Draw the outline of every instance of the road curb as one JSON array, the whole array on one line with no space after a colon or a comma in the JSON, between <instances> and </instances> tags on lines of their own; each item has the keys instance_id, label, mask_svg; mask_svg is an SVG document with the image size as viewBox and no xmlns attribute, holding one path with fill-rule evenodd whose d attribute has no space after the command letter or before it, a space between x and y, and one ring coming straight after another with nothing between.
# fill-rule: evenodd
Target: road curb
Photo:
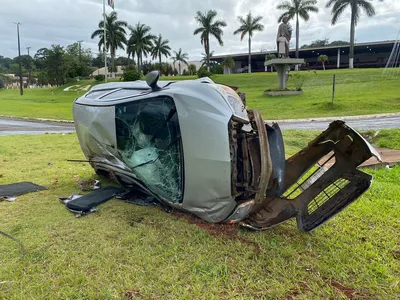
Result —
<instances>
[{"instance_id":1,"label":"road curb","mask_svg":"<svg viewBox=\"0 0 400 300\"><path fill-rule=\"evenodd\" d=\"M0 118L3 118L17 120L35 121L46 122L63 123L74 124L74 121L70 120L59 120L55 119L39 118L28 117L16 116L0 115Z\"/></svg>"},{"instance_id":2,"label":"road curb","mask_svg":"<svg viewBox=\"0 0 400 300\"><path fill-rule=\"evenodd\" d=\"M399 117L400 113L388 113L386 114L367 115L353 116L342 116L334 117L318 118L296 119L273 120L265 120L265 122L270 123L300 123L319 122L329 122L339 120L344 120L342 121L351 120L373 119L379 118L390 117Z\"/></svg>"},{"instance_id":3,"label":"road curb","mask_svg":"<svg viewBox=\"0 0 400 300\"><path fill-rule=\"evenodd\" d=\"M320 122L331 122L337 120L344 120L342 121L350 120L354 120L371 119L389 117L400 117L400 111L399 113L395 113L379 114L371 115L349 116L328 117L322 118L317 118L295 119L271 120L265 120L266 123L299 123ZM74 124L74 121L70 120L61 120L44 118L40 118L24 117L14 116L0 115L1 118L6 118L18 120L22 120L46 122L63 123Z\"/></svg>"}]
</instances>

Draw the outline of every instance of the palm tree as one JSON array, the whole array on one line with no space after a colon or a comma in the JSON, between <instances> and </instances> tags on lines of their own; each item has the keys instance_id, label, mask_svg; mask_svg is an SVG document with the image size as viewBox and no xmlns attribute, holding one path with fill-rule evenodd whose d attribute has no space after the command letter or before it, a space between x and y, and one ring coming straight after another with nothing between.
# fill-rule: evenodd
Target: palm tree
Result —
<instances>
[{"instance_id":1,"label":"palm tree","mask_svg":"<svg viewBox=\"0 0 400 300\"><path fill-rule=\"evenodd\" d=\"M151 51L153 47L153 41L157 38L150 33L151 29L148 25L142 24L138 22L135 27L130 27L131 33L128 43L128 49L137 55L137 61L138 69L140 72L143 61L143 54L146 58Z\"/></svg>"},{"instance_id":2,"label":"palm tree","mask_svg":"<svg viewBox=\"0 0 400 300\"><path fill-rule=\"evenodd\" d=\"M214 55L214 51L212 51L208 54L210 55L204 54L206 53L201 53L202 57L200 61L202 63L201 67L207 66L207 62L209 63L209 67L212 67L214 64L214 62L210 60L213 55Z\"/></svg>"},{"instance_id":3,"label":"palm tree","mask_svg":"<svg viewBox=\"0 0 400 300\"><path fill-rule=\"evenodd\" d=\"M153 59L159 58L160 70L161 72L162 68L162 63L161 58L163 55L167 58L172 55L171 54L170 51L171 49L168 44L169 42L169 40L163 40L162 35L160 34L157 39L154 40L154 46L151 53Z\"/></svg>"},{"instance_id":4,"label":"palm tree","mask_svg":"<svg viewBox=\"0 0 400 300\"><path fill-rule=\"evenodd\" d=\"M188 64L187 60L189 59L187 53L182 53L182 49L180 48L178 52L174 51L175 56L171 57L173 60L174 67L175 67L175 63L178 62L179 74L179 75L183 74L181 72L181 62L187 65L188 67Z\"/></svg>"},{"instance_id":5,"label":"palm tree","mask_svg":"<svg viewBox=\"0 0 400 300\"><path fill-rule=\"evenodd\" d=\"M263 17L262 16L258 16L254 18L253 17L250 11L245 19L239 15L238 20L241 24L240 27L233 33L236 34L241 34L241 41L242 41L245 35L248 34L248 45L249 49L248 66L248 73L251 73L251 38L252 38L255 31L261 31L265 28L264 27L260 22L261 21Z\"/></svg>"},{"instance_id":6,"label":"palm tree","mask_svg":"<svg viewBox=\"0 0 400 300\"><path fill-rule=\"evenodd\" d=\"M325 7L330 8L333 4L331 15L332 13L332 18L331 22L333 26L336 24L339 18L347 7L350 6L351 10L350 35L350 43L349 64L349 68L353 68L354 52L355 28L359 20L362 8L369 18L375 15L375 10L373 6L370 2L372 0L329 0ZM381 2L384 0L378 0Z\"/></svg>"},{"instance_id":7,"label":"palm tree","mask_svg":"<svg viewBox=\"0 0 400 300\"><path fill-rule=\"evenodd\" d=\"M223 32L222 27L226 27L227 25L225 21L219 20L214 21L218 13L214 10L210 10L203 14L198 10L195 19L198 23L201 26L194 31L193 35L201 34L201 44L204 45L206 56L207 54L207 68L209 72L210 45L209 42L210 35L214 36L217 40L220 45L223 46L222 36Z\"/></svg>"},{"instance_id":8,"label":"palm tree","mask_svg":"<svg viewBox=\"0 0 400 300\"><path fill-rule=\"evenodd\" d=\"M285 10L286 12L279 17L278 22L282 21L284 17L289 17L287 18L292 19L296 16L296 58L299 58L299 15L304 21L308 21L310 17L308 12L313 12L317 13L319 10L315 5L317 4L317 0L289 0L291 1L286 1L277 6L277 9Z\"/></svg>"},{"instance_id":9,"label":"palm tree","mask_svg":"<svg viewBox=\"0 0 400 300\"><path fill-rule=\"evenodd\" d=\"M325 64L328 60L329 59L327 55L320 55L317 59L317 61L322 63L323 66L323 70L325 70Z\"/></svg>"},{"instance_id":10,"label":"palm tree","mask_svg":"<svg viewBox=\"0 0 400 300\"><path fill-rule=\"evenodd\" d=\"M98 47L100 52L102 47L104 52L109 51L111 56L112 71L114 71L115 67L114 63L116 52L118 48L124 49L124 46L127 44L125 27L129 25L124 21L119 21L117 18L117 14L114 10L111 14L105 16L105 20L106 38L106 43L104 46L104 20L100 21L98 25L99 29L96 30L92 33L91 38L99 37Z\"/></svg>"},{"instance_id":11,"label":"palm tree","mask_svg":"<svg viewBox=\"0 0 400 300\"><path fill-rule=\"evenodd\" d=\"M221 63L221 66L224 67L228 68L229 72L230 75L231 73L231 69L235 66L235 62L231 56L226 56L228 57L225 57Z\"/></svg>"},{"instance_id":12,"label":"palm tree","mask_svg":"<svg viewBox=\"0 0 400 300\"><path fill-rule=\"evenodd\" d=\"M131 56L132 58L134 66L135 64L135 58L136 52L134 46L135 45L130 45L128 41L127 49L128 59L128 68L129 66L129 60Z\"/></svg>"}]
</instances>

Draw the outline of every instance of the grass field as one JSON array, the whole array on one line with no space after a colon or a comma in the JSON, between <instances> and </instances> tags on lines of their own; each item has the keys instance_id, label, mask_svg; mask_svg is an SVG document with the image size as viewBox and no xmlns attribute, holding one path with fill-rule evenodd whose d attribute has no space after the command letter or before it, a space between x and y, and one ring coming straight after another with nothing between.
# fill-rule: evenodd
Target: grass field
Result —
<instances>
[{"instance_id":1,"label":"grass field","mask_svg":"<svg viewBox=\"0 0 400 300\"><path fill-rule=\"evenodd\" d=\"M219 83L240 87L240 91L246 92L248 106L252 109L257 109L262 112L265 119L307 118L314 117L355 115L400 112L400 78L387 78L381 77L382 69L355 69L351 70L340 70L311 72L305 71L299 72L304 80L303 90L304 94L300 96L278 97L265 96L263 92L267 89L275 89L277 85L277 73L236 74L230 75L214 75L213 80ZM21 97L18 90L0 90L0 115L72 120L72 101L84 92L75 91L63 92L64 87L53 89L25 90L25 95ZM334 105L331 104L332 82L333 73L336 74L337 81ZM181 77L161 78L164 80L191 79L196 77ZM295 88L295 80L289 79L289 88ZM94 84L94 82L80 81L80 85Z\"/></svg>"},{"instance_id":2,"label":"grass field","mask_svg":"<svg viewBox=\"0 0 400 300\"><path fill-rule=\"evenodd\" d=\"M400 192L398 184L400 180L400 167L369 171L375 178L372 188L354 204L326 224L310 234L299 233L293 221L268 231L255 233L229 226L213 226L211 231L202 230L191 218L165 212L158 208L137 206L114 200L100 206L97 213L77 219L56 198L79 192L76 180L93 178L93 171L87 164L67 163L66 159L83 159L75 134L54 134L50 135L0 137L0 185L27 180L46 186L48 190L21 196L14 203L0 202L0 230L10 233L25 245L28 254L22 256L16 244L0 235L0 299L132 299L133 295L141 299L280 299L342 299L349 298L372 299L397 299L400 292ZM318 133L303 131L285 131L287 153L294 153ZM379 145L383 142L387 147L400 148L400 131L384 130L373 141ZM230 234L218 234L222 230Z\"/></svg>"}]
</instances>

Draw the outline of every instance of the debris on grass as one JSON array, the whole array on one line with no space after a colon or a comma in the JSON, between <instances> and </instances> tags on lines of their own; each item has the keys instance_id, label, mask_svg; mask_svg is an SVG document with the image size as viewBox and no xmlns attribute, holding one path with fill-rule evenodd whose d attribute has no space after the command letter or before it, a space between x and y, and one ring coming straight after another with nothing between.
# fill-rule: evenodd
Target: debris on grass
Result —
<instances>
[{"instance_id":1,"label":"debris on grass","mask_svg":"<svg viewBox=\"0 0 400 300\"><path fill-rule=\"evenodd\" d=\"M18 199L17 198L13 197L0 197L0 202L5 201L10 202L14 202Z\"/></svg>"},{"instance_id":2,"label":"debris on grass","mask_svg":"<svg viewBox=\"0 0 400 300\"><path fill-rule=\"evenodd\" d=\"M38 191L45 190L46 188L42 186L29 182L18 182L20 183L15 183L3 185L0 185L0 197L9 197L18 196Z\"/></svg>"},{"instance_id":3,"label":"debris on grass","mask_svg":"<svg viewBox=\"0 0 400 300\"><path fill-rule=\"evenodd\" d=\"M131 290L127 290L125 293L125 300L129 300L138 299L142 298L139 292L137 291Z\"/></svg>"},{"instance_id":4,"label":"debris on grass","mask_svg":"<svg viewBox=\"0 0 400 300\"><path fill-rule=\"evenodd\" d=\"M392 253L393 257L396 259L400 259L400 250L393 250Z\"/></svg>"},{"instance_id":5,"label":"debris on grass","mask_svg":"<svg viewBox=\"0 0 400 300\"><path fill-rule=\"evenodd\" d=\"M101 188L101 182L98 180L89 180L87 181L79 180L77 183L79 187L82 191L93 191L98 189Z\"/></svg>"}]
</instances>

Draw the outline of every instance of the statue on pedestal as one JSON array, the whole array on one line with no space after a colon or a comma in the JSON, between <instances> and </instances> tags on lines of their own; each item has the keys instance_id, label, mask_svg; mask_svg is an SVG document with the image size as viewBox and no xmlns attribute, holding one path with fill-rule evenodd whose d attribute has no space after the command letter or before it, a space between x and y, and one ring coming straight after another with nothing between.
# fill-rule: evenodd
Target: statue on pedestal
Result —
<instances>
[{"instance_id":1,"label":"statue on pedestal","mask_svg":"<svg viewBox=\"0 0 400 300\"><path fill-rule=\"evenodd\" d=\"M287 22L289 22L289 18L288 17L284 17L281 24L279 25L276 43L277 41L278 58L285 58L289 57L289 43L291 39L292 30L290 24Z\"/></svg>"}]
</instances>

